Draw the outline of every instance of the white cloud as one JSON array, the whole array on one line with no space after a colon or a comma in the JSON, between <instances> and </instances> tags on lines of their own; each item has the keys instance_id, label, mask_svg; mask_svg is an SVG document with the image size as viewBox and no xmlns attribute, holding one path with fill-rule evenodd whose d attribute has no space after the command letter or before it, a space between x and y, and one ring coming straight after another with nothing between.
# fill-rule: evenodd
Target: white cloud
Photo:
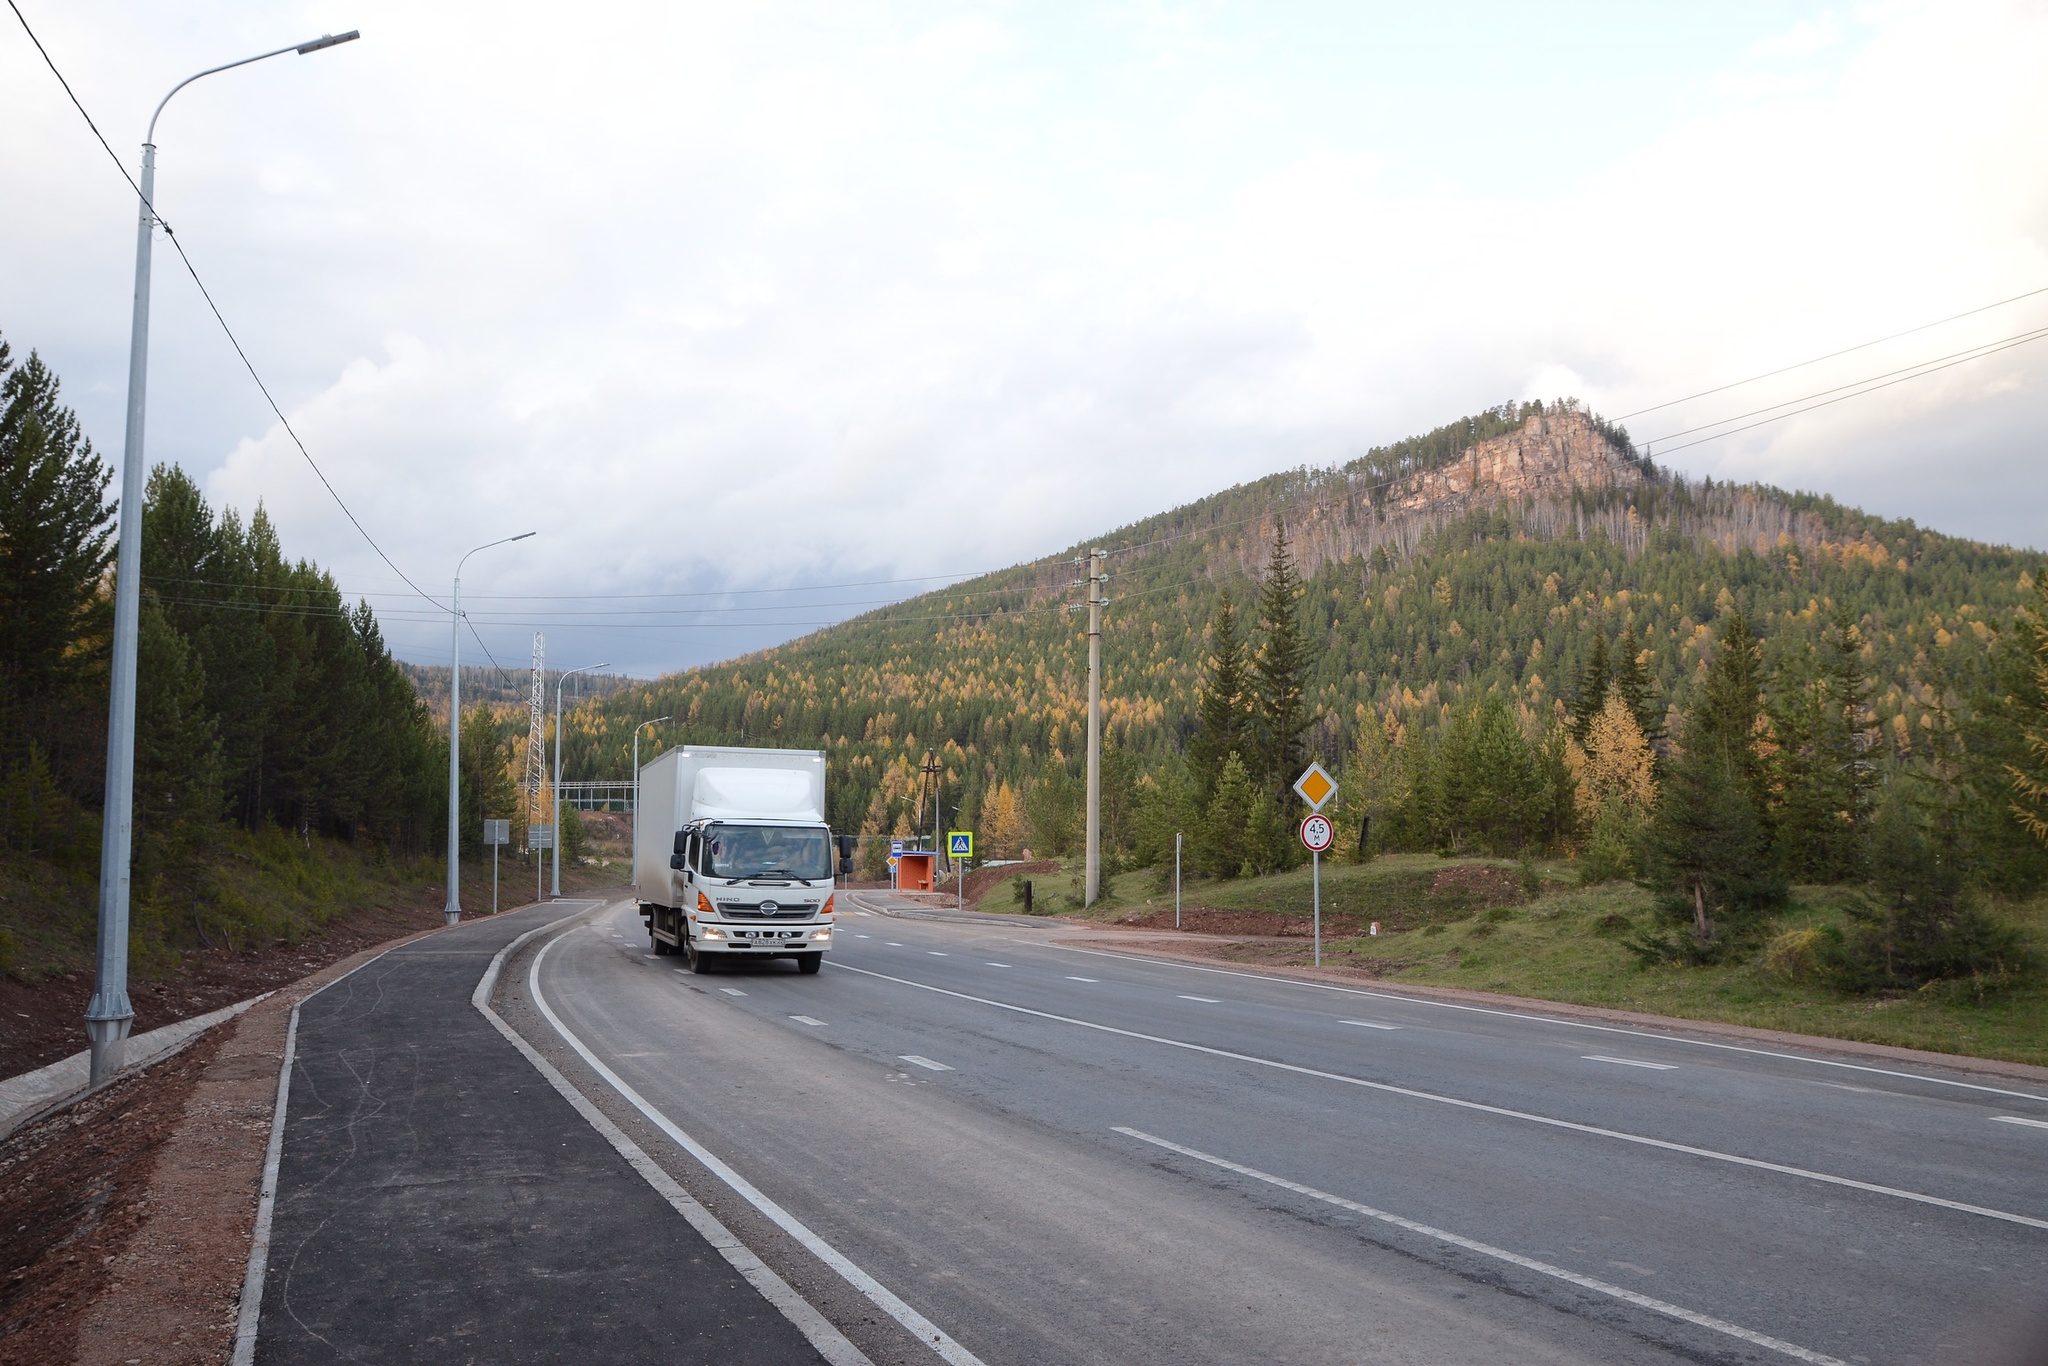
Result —
<instances>
[{"instance_id":1,"label":"white cloud","mask_svg":"<svg viewBox=\"0 0 2048 1366\"><path fill-rule=\"evenodd\" d=\"M2048 151L2048 20L2027 5L1908 6L1755 25L1713 62L1675 67L1668 105L1619 94L1599 118L1643 125L1620 145L1561 124L1550 169L1490 175L1484 139L1427 178L1413 168L1438 113L1487 105L1502 136L1550 113L1530 90L1447 85L1427 73L1393 99L1403 118L1347 116L1362 93L1224 9L1147 6L1109 15L914 6L610 7L576 17L518 4L483 10L358 0L363 43L202 82L165 117L162 201L336 487L409 573L437 590L466 546L536 525L542 537L470 562L503 593L674 592L936 573L1024 559L1266 470L1342 457L1512 396L1575 393L1615 416L2048 282L2048 186L2021 172ZM2025 500L2048 354L2025 349L1672 457L1682 468L1813 486L1964 533L2048 542ZM0 222L0 253L41 265L0 278L0 327L52 353L103 445L118 445L130 209L99 154L17 51L0 47L0 177L49 210ZM150 448L204 473L217 500L270 507L291 546L368 591L393 584L311 479L160 250ZM138 0L105 0L37 18L109 130L138 127L159 88L226 52L331 23L228 2L175 24ZM1748 389L1629 420L1638 436L1656 436L2048 321L2048 297ZM649 670L776 635L584 631L559 634ZM392 614L392 638L429 655L444 637ZM1584 35L1517 58L1534 76ZM522 653L508 625L493 650Z\"/></svg>"}]
</instances>

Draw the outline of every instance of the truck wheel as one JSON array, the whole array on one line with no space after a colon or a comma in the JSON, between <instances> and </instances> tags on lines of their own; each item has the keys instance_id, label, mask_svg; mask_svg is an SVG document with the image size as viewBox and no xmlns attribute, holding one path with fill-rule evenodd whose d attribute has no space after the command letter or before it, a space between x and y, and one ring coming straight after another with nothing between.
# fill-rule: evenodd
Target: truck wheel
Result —
<instances>
[{"instance_id":1,"label":"truck wheel","mask_svg":"<svg viewBox=\"0 0 2048 1366\"><path fill-rule=\"evenodd\" d=\"M824 953L815 951L795 955L799 971L803 974L810 975L817 974L820 970Z\"/></svg>"},{"instance_id":2,"label":"truck wheel","mask_svg":"<svg viewBox=\"0 0 2048 1366\"><path fill-rule=\"evenodd\" d=\"M653 953L657 956L669 956L675 951L670 944L650 932L650 937Z\"/></svg>"},{"instance_id":3,"label":"truck wheel","mask_svg":"<svg viewBox=\"0 0 2048 1366\"><path fill-rule=\"evenodd\" d=\"M693 973L701 975L707 973L711 970L710 955L700 951L694 943L689 943L685 949L690 969Z\"/></svg>"}]
</instances>

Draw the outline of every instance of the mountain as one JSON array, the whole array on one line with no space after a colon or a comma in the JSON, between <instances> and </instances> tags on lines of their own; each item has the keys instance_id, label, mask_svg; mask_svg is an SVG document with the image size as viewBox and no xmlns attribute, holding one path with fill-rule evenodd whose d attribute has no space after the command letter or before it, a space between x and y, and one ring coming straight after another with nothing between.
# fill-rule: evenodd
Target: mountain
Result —
<instances>
[{"instance_id":1,"label":"mountain","mask_svg":"<svg viewBox=\"0 0 2048 1366\"><path fill-rule=\"evenodd\" d=\"M1426 732L1486 692L1505 697L1532 736L1560 717L1594 639L1635 631L1645 670L1667 705L1684 704L1704 673L1716 620L1740 606L1764 638L1767 662L1818 638L1837 607L1860 620L1875 709L1892 752L1914 753L1947 697L1988 686L1991 647L2031 586L2033 556L1871 516L1821 496L1679 478L1637 454L1622 431L1567 402L1499 407L1331 468L1278 472L1119 529L1092 542L1112 555L1103 647L1105 715L1111 737L1141 770L1167 763L1189 738L1208 624L1222 591L1248 606L1283 523L1306 588L1300 610L1314 653L1310 749L1332 760L1344 755L1369 708L1391 716L1406 734ZM894 829L918 794L915 764L932 748L945 762L945 805L973 818L1002 781L1021 792L1048 775L1046 760L1073 767L1085 741L1086 644L1074 562L1089 546L922 595L743 658L631 686L577 709L564 742L571 769L582 776L624 776L632 725L663 713L685 718L663 741L772 743L832 751L832 818L846 828Z\"/></svg>"}]
</instances>

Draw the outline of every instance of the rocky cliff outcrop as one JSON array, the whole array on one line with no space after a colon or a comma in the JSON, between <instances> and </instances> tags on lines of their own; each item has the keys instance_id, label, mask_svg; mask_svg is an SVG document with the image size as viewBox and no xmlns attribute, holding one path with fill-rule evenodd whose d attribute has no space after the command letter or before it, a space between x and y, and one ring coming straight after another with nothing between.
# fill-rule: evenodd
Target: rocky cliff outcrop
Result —
<instances>
[{"instance_id":1,"label":"rocky cliff outcrop","mask_svg":"<svg viewBox=\"0 0 2048 1366\"><path fill-rule=\"evenodd\" d=\"M1562 497L1579 488L1630 487L1644 483L1644 472L1581 412L1565 411L1531 417L1519 429L1469 447L1458 460L1396 483L1380 505L1388 515L1435 509L1460 511L1483 502L1507 499Z\"/></svg>"}]
</instances>

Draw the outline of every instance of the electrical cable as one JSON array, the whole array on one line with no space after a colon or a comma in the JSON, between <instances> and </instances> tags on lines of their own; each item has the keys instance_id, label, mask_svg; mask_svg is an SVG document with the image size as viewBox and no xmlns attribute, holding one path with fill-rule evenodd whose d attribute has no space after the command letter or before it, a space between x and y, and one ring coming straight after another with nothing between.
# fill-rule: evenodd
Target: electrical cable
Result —
<instances>
[{"instance_id":1,"label":"electrical cable","mask_svg":"<svg viewBox=\"0 0 2048 1366\"><path fill-rule=\"evenodd\" d=\"M227 338L274 414L326 491L378 557L418 595L439 608L438 600L411 580L374 539L332 485L286 417L228 323L170 225L157 212L105 138L26 19L15 0L7 0L10 8L73 104L156 225L161 226Z\"/></svg>"}]
</instances>

